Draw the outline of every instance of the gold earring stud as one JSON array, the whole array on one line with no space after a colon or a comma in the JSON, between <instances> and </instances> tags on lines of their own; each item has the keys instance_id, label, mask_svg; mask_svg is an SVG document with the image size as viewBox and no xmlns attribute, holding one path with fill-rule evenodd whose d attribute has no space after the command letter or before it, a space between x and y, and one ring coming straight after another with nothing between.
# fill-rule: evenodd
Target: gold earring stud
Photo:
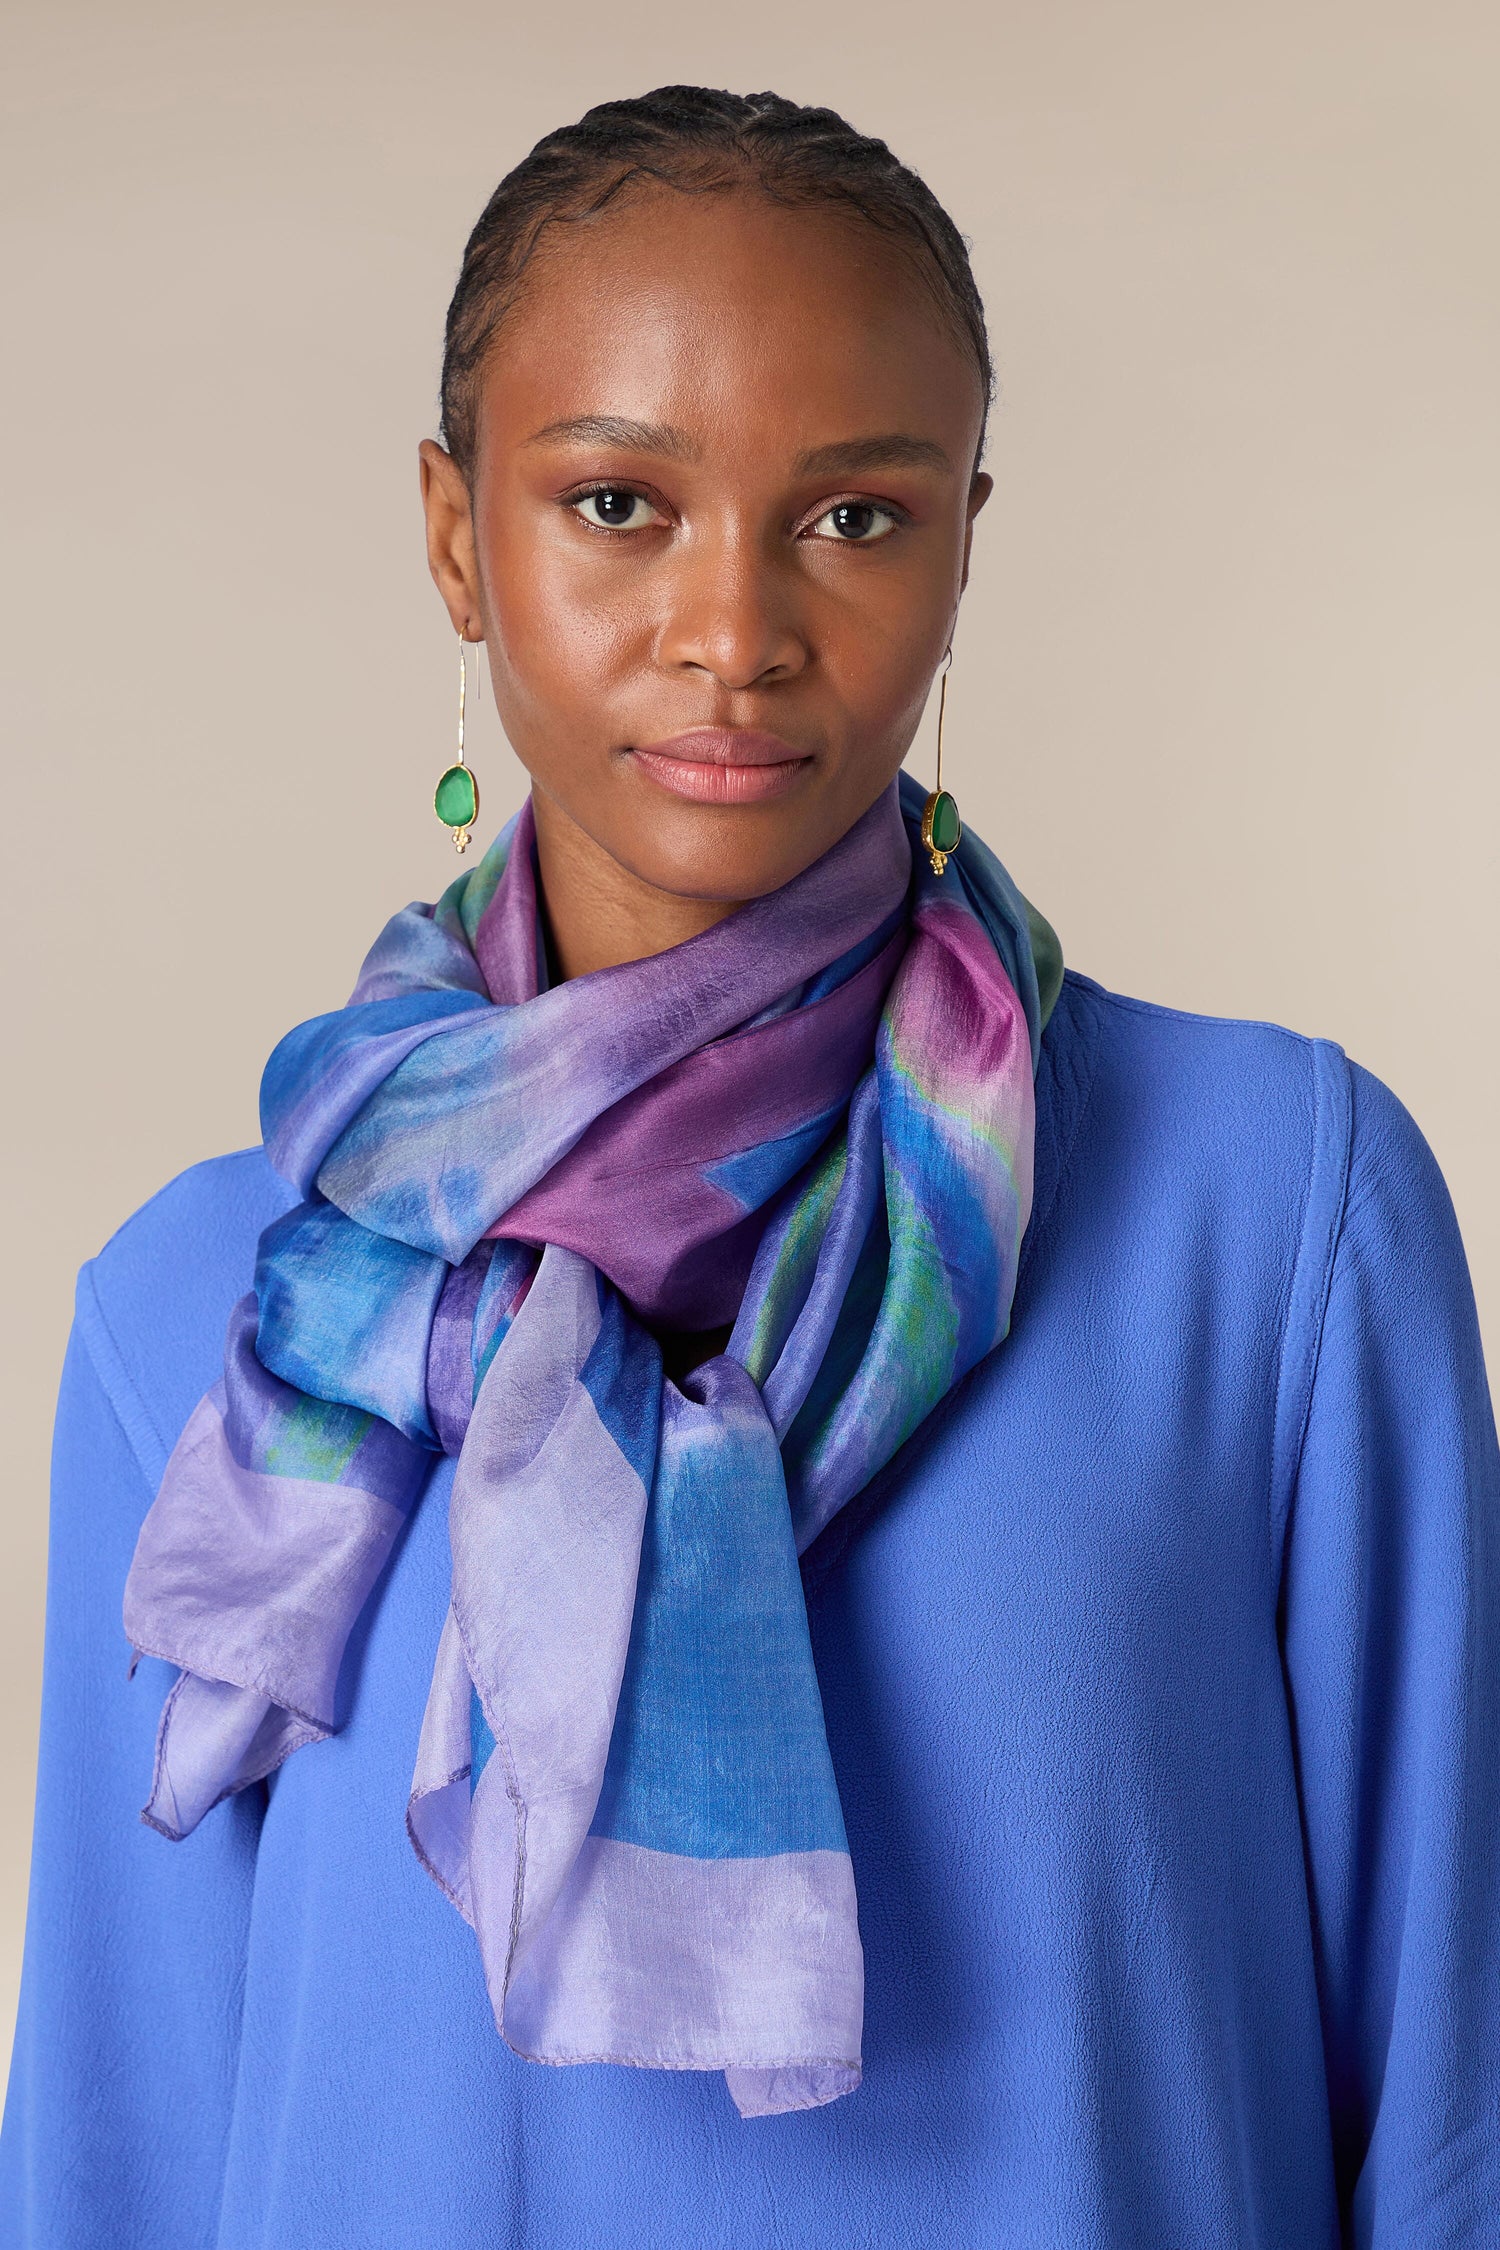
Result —
<instances>
[{"instance_id":1,"label":"gold earring stud","mask_svg":"<svg viewBox=\"0 0 1500 2250\"><path fill-rule=\"evenodd\" d=\"M467 695L467 620L459 635L459 661L458 736L456 761L441 774L434 795L434 809L437 816L452 832L455 851L461 854L466 852L479 808L479 795L477 782L465 756L465 715Z\"/></svg>"},{"instance_id":2,"label":"gold earring stud","mask_svg":"<svg viewBox=\"0 0 1500 2250\"><path fill-rule=\"evenodd\" d=\"M962 826L955 798L942 786L942 761L946 692L952 661L951 642L945 652L941 673L937 735L936 782L924 805L920 831L922 845L929 852L934 876L942 877L948 859L961 840Z\"/></svg>"}]
</instances>

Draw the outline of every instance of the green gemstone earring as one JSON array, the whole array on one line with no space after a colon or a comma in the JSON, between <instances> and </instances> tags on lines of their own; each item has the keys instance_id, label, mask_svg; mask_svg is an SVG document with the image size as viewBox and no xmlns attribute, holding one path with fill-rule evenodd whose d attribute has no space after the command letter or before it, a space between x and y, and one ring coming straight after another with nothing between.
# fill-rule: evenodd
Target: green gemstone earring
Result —
<instances>
[{"instance_id":1,"label":"green gemstone earring","mask_svg":"<svg viewBox=\"0 0 1500 2250\"><path fill-rule=\"evenodd\" d=\"M930 854L933 873L942 877L948 858L961 841L962 829L956 799L942 787L942 750L947 680L952 661L951 643L945 653L941 677L937 737L936 786L925 802L920 829L921 842Z\"/></svg>"},{"instance_id":2,"label":"green gemstone earring","mask_svg":"<svg viewBox=\"0 0 1500 2250\"><path fill-rule=\"evenodd\" d=\"M466 851L479 810L479 794L476 780L465 760L466 653L467 649L466 633L461 628L459 636L460 667L457 760L441 774L434 794L434 809L438 818L452 831L455 850L461 854Z\"/></svg>"}]
</instances>

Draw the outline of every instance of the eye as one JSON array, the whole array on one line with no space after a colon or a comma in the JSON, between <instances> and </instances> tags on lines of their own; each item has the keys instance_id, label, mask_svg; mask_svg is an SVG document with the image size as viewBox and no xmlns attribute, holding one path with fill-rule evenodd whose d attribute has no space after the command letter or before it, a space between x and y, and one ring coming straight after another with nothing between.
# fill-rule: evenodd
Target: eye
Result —
<instances>
[{"instance_id":1,"label":"eye","mask_svg":"<svg viewBox=\"0 0 1500 2250\"><path fill-rule=\"evenodd\" d=\"M577 496L569 503L575 512L592 527L610 530L630 530L642 528L650 521L660 520L651 504L640 493L623 488L609 486L597 488Z\"/></svg>"},{"instance_id":2,"label":"eye","mask_svg":"<svg viewBox=\"0 0 1500 2250\"><path fill-rule=\"evenodd\" d=\"M850 543L872 544L886 537L899 527L899 518L894 510L874 502L840 502L829 509L810 527L814 535Z\"/></svg>"}]
</instances>

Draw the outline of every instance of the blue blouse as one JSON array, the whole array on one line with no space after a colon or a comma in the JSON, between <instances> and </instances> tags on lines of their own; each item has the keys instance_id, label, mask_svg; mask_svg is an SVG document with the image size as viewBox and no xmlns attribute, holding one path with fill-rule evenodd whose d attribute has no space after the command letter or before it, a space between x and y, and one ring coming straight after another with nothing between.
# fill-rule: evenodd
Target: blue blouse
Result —
<instances>
[{"instance_id":1,"label":"blue blouse","mask_svg":"<svg viewBox=\"0 0 1500 2250\"><path fill-rule=\"evenodd\" d=\"M471 1934L421 1869L402 1829L414 1753L449 1581L441 1461L346 1663L347 1725L174 1846L139 1824L167 1669L148 1659L128 1681L120 1597L137 1531L175 1436L212 1380L261 1226L291 1199L255 1151L200 1165L160 1193L83 1271L58 1423L37 1833L21 2012L0 2156L0 2242L9 2250L355 2250L969 2250L1463 2250L1500 2241L1500 1470L1466 1263L1442 1178L1406 1111L1334 1046L1132 1003L1071 975L1042 1047L1035 1198L1011 1334L805 1558L813 1639L859 1890L868 1979L864 2087L826 2109L742 2123L717 2076L519 2062L496 2035Z\"/></svg>"}]
</instances>

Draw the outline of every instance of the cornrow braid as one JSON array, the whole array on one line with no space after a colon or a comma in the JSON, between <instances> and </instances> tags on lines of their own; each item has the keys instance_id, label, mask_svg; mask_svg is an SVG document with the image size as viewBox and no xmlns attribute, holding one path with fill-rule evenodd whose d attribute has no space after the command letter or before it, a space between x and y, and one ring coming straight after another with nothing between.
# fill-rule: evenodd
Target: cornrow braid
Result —
<instances>
[{"instance_id":1,"label":"cornrow braid","mask_svg":"<svg viewBox=\"0 0 1500 2250\"><path fill-rule=\"evenodd\" d=\"M984 313L962 234L929 188L878 139L861 134L830 108L803 106L770 92L746 95L690 86L664 86L641 96L597 105L573 125L549 132L495 189L469 239L447 316L441 390L443 442L467 477L476 448L478 377L491 343L547 226L594 215L635 180L651 180L687 193L750 183L780 202L845 206L906 249L961 344L972 353L988 414L994 377Z\"/></svg>"}]
</instances>

